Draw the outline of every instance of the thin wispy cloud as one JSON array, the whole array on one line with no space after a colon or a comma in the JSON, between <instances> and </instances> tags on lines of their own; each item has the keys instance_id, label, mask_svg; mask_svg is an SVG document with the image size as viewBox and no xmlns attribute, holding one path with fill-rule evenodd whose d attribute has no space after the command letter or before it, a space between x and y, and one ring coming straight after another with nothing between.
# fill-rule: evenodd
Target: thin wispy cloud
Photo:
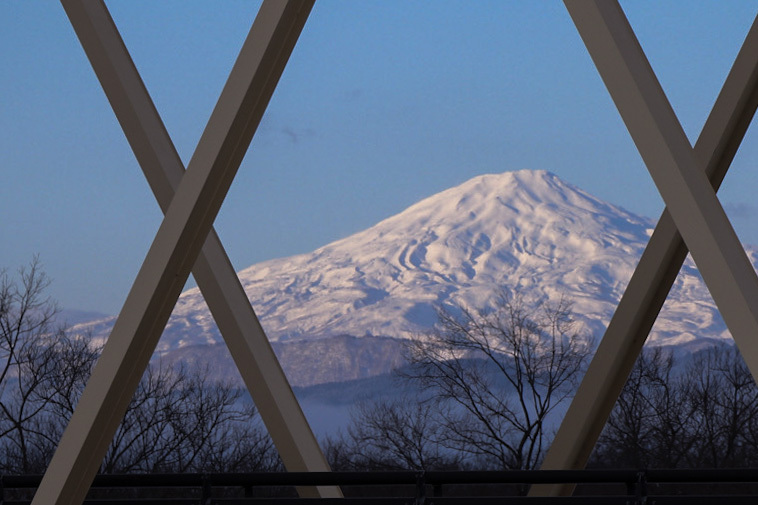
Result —
<instances>
[{"instance_id":1,"label":"thin wispy cloud","mask_svg":"<svg viewBox=\"0 0 758 505\"><path fill-rule=\"evenodd\" d=\"M758 206L752 204L741 202L724 202L723 205L724 209L729 216L734 219L747 220L754 219L758 214Z\"/></svg>"},{"instance_id":2,"label":"thin wispy cloud","mask_svg":"<svg viewBox=\"0 0 758 505\"><path fill-rule=\"evenodd\" d=\"M292 144L298 144L303 140L315 136L315 131L309 128L305 129L297 130L289 126L286 126L280 129L280 131Z\"/></svg>"}]
</instances>

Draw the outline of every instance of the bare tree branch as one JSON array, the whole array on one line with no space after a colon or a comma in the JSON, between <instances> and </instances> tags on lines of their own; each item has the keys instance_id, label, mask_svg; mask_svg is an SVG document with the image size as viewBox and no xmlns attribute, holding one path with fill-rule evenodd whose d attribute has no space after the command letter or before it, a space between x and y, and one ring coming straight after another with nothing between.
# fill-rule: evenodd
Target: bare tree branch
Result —
<instances>
[{"instance_id":1,"label":"bare tree branch","mask_svg":"<svg viewBox=\"0 0 758 505\"><path fill-rule=\"evenodd\" d=\"M454 311L439 310L439 325L433 332L413 338L408 355L413 368L403 376L415 382L431 397L445 417L446 437L442 444L477 457L486 465L508 468L535 468L541 459L544 449L545 423L549 415L559 404L572 395L591 347L591 340L582 333L571 318L571 305L564 299L553 305L544 301L526 300L519 294L511 297L503 293L498 296L494 307L486 310L475 310L464 306L456 307Z\"/></svg>"}]
</instances>

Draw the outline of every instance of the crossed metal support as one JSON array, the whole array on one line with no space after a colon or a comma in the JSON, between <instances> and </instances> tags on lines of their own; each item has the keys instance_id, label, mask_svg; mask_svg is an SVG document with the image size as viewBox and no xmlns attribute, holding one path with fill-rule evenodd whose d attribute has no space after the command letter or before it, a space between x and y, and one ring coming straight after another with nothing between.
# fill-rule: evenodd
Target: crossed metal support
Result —
<instances>
[{"instance_id":1,"label":"crossed metal support","mask_svg":"<svg viewBox=\"0 0 758 505\"><path fill-rule=\"evenodd\" d=\"M82 502L151 356L191 269L288 471L329 471L326 461L212 225L312 7L313 0L264 1L186 171L169 136L102 0L61 0L165 216L97 364L35 496L33 504L69 504ZM299 488L300 496L341 497L339 487Z\"/></svg>"},{"instance_id":2,"label":"crossed metal support","mask_svg":"<svg viewBox=\"0 0 758 505\"><path fill-rule=\"evenodd\" d=\"M637 147L667 207L658 223L542 465L542 469L579 469L584 467L684 261L689 250L754 378L758 379L758 278L715 194L726 173L758 106L758 18L751 28L693 150L618 3L604 0L565 0L566 6ZM574 485L533 486L531 496L567 495L572 492Z\"/></svg>"},{"instance_id":3,"label":"crossed metal support","mask_svg":"<svg viewBox=\"0 0 758 505\"><path fill-rule=\"evenodd\" d=\"M186 171L102 1L61 0L165 216L103 352L34 499L35 504L81 503L156 345L191 269L288 470L324 470L329 469L212 225L313 4L313 0L265 0ZM758 106L758 21L753 25L693 150L618 3L605 0L565 0L566 6L639 151L667 207L658 223L543 464L543 469L583 468L689 250L754 377L758 376L758 278L715 194ZM531 495L569 494L573 486L534 486ZM341 496L336 487L299 490L306 496Z\"/></svg>"}]
</instances>

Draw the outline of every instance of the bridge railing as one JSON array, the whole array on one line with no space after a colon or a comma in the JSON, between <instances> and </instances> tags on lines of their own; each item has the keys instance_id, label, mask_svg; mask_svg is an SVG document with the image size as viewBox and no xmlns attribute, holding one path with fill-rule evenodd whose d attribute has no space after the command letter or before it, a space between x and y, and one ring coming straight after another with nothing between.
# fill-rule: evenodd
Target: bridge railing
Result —
<instances>
[{"instance_id":1,"label":"bridge railing","mask_svg":"<svg viewBox=\"0 0 758 505\"><path fill-rule=\"evenodd\" d=\"M690 505L758 503L758 469L721 469L681 470L652 469L648 470L504 471L359 472L166 474L97 475L85 504L90 505L160 504L165 505L301 504L336 505L409 505L498 504L511 505L566 504L649 505L686 504ZM0 505L19 505L29 503L42 476L27 475L23 476L0 476ZM570 497L530 497L525 495L530 484L571 483L578 485L576 493ZM319 486L340 485L347 497L340 499L297 498L295 486Z\"/></svg>"}]
</instances>

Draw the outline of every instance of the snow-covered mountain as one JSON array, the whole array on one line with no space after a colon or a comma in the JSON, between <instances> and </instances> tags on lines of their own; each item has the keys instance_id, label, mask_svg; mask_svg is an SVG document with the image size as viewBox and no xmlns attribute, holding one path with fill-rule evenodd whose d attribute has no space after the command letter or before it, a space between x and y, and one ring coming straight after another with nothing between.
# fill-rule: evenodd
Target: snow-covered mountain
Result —
<instances>
[{"instance_id":1,"label":"snow-covered mountain","mask_svg":"<svg viewBox=\"0 0 758 505\"><path fill-rule=\"evenodd\" d=\"M486 307L500 290L520 290L535 298L558 300L562 295L573 301L575 316L599 339L647 241L654 223L596 198L545 171L522 171L480 176L428 198L370 228L306 254L258 263L238 273L269 338L283 348L306 350L301 341L319 339L344 344L344 336L361 337L376 344L376 337L391 337L392 342L429 329L436 321L435 307L464 304L475 307ZM705 340L730 338L711 298L693 263L688 259L650 337L656 345L694 345ZM182 293L157 350L164 354L187 354L193 346L223 343L198 288ZM76 327L90 329L95 335L106 336L115 318L107 318ZM755 249L750 249L751 260L755 260Z\"/></svg>"}]
</instances>

